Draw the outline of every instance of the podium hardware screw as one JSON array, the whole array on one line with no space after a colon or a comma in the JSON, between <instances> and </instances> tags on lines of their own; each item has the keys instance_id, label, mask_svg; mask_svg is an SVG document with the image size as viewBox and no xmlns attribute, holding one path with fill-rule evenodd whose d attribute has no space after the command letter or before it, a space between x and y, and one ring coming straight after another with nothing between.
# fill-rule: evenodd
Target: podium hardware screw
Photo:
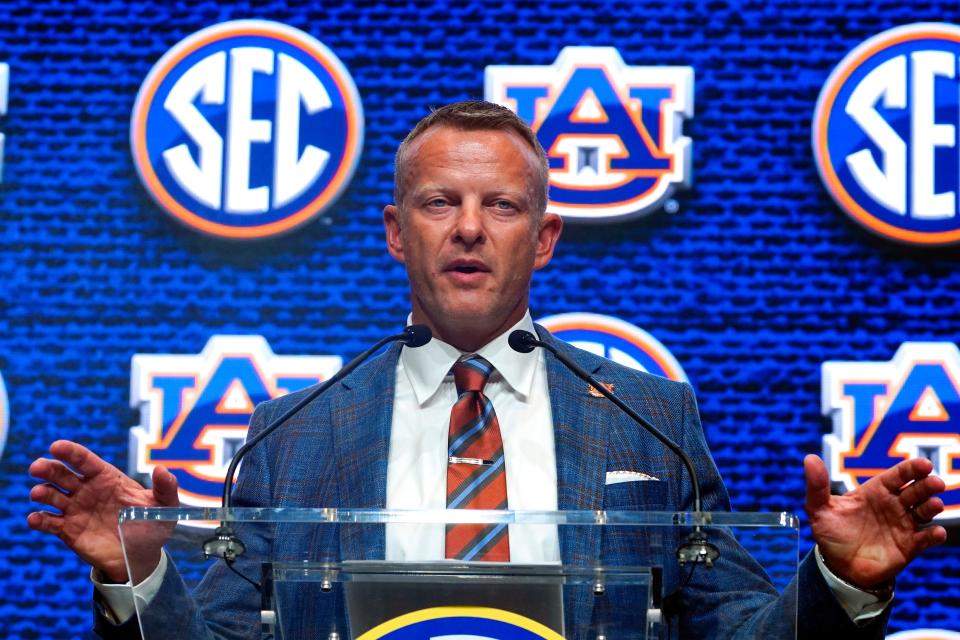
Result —
<instances>
[{"instance_id":1,"label":"podium hardware screw","mask_svg":"<svg viewBox=\"0 0 960 640\"><path fill-rule=\"evenodd\" d=\"M320 586L322 592L328 592L332 590L332 582L326 578L321 581ZM335 635L334 633L330 635Z\"/></svg>"},{"instance_id":2,"label":"podium hardware screw","mask_svg":"<svg viewBox=\"0 0 960 640\"><path fill-rule=\"evenodd\" d=\"M593 587L593 593L598 596L604 595L605 591L605 586L603 578L603 573L601 569L595 570L595 575Z\"/></svg>"}]
</instances>

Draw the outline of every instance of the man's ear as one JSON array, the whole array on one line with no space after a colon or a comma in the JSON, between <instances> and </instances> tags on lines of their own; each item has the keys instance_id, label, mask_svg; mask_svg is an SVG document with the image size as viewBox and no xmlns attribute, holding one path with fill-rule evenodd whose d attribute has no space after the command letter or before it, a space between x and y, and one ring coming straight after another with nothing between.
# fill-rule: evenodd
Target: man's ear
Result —
<instances>
[{"instance_id":1,"label":"man's ear","mask_svg":"<svg viewBox=\"0 0 960 640\"><path fill-rule=\"evenodd\" d=\"M536 251L534 265L534 270L538 270L546 266L552 258L556 244L561 234L563 226L562 218L559 215L551 213L545 213L540 221L537 239Z\"/></svg>"},{"instance_id":2,"label":"man's ear","mask_svg":"<svg viewBox=\"0 0 960 640\"><path fill-rule=\"evenodd\" d=\"M395 259L402 263L405 263L401 233L400 212L396 205L391 204L384 207L383 216L385 231L388 253Z\"/></svg>"}]
</instances>

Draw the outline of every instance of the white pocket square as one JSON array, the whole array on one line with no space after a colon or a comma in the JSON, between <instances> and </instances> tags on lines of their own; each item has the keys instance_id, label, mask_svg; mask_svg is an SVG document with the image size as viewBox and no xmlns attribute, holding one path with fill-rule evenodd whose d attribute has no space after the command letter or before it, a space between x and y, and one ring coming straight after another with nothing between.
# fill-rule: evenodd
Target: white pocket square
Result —
<instances>
[{"instance_id":1,"label":"white pocket square","mask_svg":"<svg viewBox=\"0 0 960 640\"><path fill-rule=\"evenodd\" d=\"M606 472L606 477L605 484L610 485L627 482L648 481L659 481L659 478L639 471L618 470Z\"/></svg>"}]
</instances>

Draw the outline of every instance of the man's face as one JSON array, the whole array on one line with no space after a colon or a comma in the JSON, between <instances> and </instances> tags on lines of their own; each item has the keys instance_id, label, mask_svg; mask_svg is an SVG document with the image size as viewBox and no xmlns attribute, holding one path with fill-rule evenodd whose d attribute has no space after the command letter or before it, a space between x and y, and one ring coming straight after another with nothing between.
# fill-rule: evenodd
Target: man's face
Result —
<instances>
[{"instance_id":1,"label":"man's face","mask_svg":"<svg viewBox=\"0 0 960 640\"><path fill-rule=\"evenodd\" d=\"M384 216L389 254L406 265L411 287L411 297L414 323L426 323L440 339L464 350L475 350L516 323L526 311L532 272L548 264L563 224L556 214L540 216L536 210L537 156L522 138L513 132L496 130L466 131L437 125L414 140L406 155L403 202L385 207Z\"/></svg>"}]
</instances>

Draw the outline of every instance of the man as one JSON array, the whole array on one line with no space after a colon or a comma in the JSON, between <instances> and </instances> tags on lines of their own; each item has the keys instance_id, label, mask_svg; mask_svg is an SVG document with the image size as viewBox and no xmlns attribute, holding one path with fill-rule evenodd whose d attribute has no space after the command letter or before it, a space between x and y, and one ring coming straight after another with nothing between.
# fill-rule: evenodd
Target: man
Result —
<instances>
[{"instance_id":1,"label":"man","mask_svg":"<svg viewBox=\"0 0 960 640\"><path fill-rule=\"evenodd\" d=\"M691 484L676 459L608 402L595 396L551 356L517 354L505 344L514 328L534 330L617 391L623 399L686 449L701 475L705 511L729 508L726 492L707 451L690 387L629 370L558 342L531 322L527 308L531 275L550 261L562 227L560 217L546 213L548 165L532 130L507 109L478 101L445 106L421 121L402 144L396 158L394 203L383 210L388 252L407 267L413 322L429 325L435 340L420 349L393 347L309 405L250 454L235 488L236 506L458 507L494 486L491 499L514 509L691 509ZM927 460L906 460L845 496L830 496L827 470L815 455L803 461L807 482L806 506L818 551L804 559L797 584L800 637L844 633L851 638L882 638L893 579L921 550L945 540L945 529L927 524L944 506L936 494L945 488ZM163 468L155 469L152 490L144 489L76 443L58 441L51 446L53 458L34 461L30 472L44 482L31 490L31 498L62 512L29 514L30 527L56 534L93 567L100 582L125 582L128 576L116 532L117 510L128 505L176 505L175 478ZM696 572L680 594L680 637L779 637L790 596L778 597L748 555L726 538L716 567ZM410 543L390 530L383 536L358 536L341 532L339 543L345 557L414 559L449 555L500 553L515 561L591 562L599 554L622 562L648 543L614 536L604 540L570 531L534 536L493 531L457 535L423 532ZM166 621L172 637L243 637L244 629L256 628L257 595L217 563L192 600L185 600L161 551L162 535L127 549L135 582L149 579L154 601L176 600L178 615ZM472 457L451 454L467 404L484 416L478 442L498 431L488 454ZM107 605L97 629L108 638L132 630L130 606L103 594ZM251 422L251 436L300 398L299 392L259 406ZM480 387L459 390L463 355L482 355ZM576 597L565 602L572 630L590 619L589 601ZM641 471L661 481L606 484L607 473ZM663 558L666 592L682 581L671 557ZM263 554L266 545L300 545L279 535L271 542L259 539L247 543Z\"/></svg>"}]
</instances>

